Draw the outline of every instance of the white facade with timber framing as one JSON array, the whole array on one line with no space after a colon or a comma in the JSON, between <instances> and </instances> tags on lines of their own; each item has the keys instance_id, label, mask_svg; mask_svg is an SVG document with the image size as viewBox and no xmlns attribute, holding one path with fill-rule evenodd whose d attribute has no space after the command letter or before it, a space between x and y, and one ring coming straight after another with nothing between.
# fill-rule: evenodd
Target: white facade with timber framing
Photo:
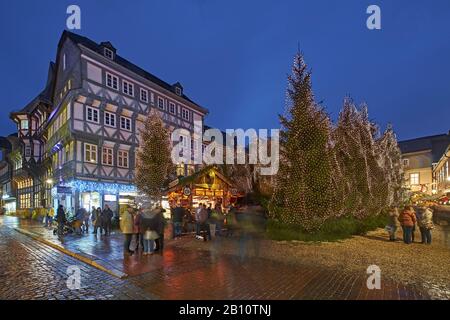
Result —
<instances>
[{"instance_id":1,"label":"white facade with timber framing","mask_svg":"<svg viewBox=\"0 0 450 320\"><path fill-rule=\"evenodd\" d=\"M193 132L195 120L202 122L208 111L191 100L183 93L183 87L178 82L171 85L138 67L118 55L115 48L108 41L98 44L87 38L65 31L59 41L56 59L47 85L51 102L47 115L38 118L41 122L28 122L30 135L35 130L40 130L38 144L25 136L21 137L25 147L30 145L32 149L30 156L42 161L48 158L48 167L40 175L51 187L52 205L62 204L69 209L76 209L81 206L89 209L93 206L98 207L108 203L116 210L120 199L128 200L135 193L134 181L136 154L140 139L139 133L149 112L158 112L170 130L181 127ZM31 115L14 112L14 119L20 126Z\"/></svg>"}]
</instances>

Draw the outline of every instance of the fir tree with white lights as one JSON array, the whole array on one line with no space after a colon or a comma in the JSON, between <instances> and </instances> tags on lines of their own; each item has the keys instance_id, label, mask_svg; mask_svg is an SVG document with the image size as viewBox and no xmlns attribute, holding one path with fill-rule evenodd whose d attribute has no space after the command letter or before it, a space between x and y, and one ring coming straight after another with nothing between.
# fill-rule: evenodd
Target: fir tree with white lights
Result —
<instances>
[{"instance_id":1,"label":"fir tree with white lights","mask_svg":"<svg viewBox=\"0 0 450 320\"><path fill-rule=\"evenodd\" d=\"M150 113L145 122L145 126L140 132L140 147L137 154L136 175L135 180L138 191L146 195L151 202L160 202L165 185L167 182L170 171L172 169L171 150L170 133L157 113Z\"/></svg>"},{"instance_id":2,"label":"fir tree with white lights","mask_svg":"<svg viewBox=\"0 0 450 320\"><path fill-rule=\"evenodd\" d=\"M322 223L332 214L334 197L332 181L332 158L330 154L330 120L322 107L315 102L311 86L311 72L307 68L302 55L298 53L295 57L292 73L288 78L289 85L287 90L288 102L286 115L279 116L282 127L280 138L280 168L278 173L275 191L271 200L270 209L272 217L283 223L300 225L306 230L311 231L319 228Z\"/></svg>"}]
</instances>

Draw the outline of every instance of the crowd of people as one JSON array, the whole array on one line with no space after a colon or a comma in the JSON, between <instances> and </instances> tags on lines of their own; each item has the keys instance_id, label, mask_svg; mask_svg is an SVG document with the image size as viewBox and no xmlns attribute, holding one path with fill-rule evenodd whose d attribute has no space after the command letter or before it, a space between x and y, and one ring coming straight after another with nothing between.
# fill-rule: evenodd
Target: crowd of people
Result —
<instances>
[{"instance_id":1,"label":"crowd of people","mask_svg":"<svg viewBox=\"0 0 450 320\"><path fill-rule=\"evenodd\" d=\"M401 226L403 234L403 242L406 244L412 244L415 240L416 225L420 231L421 237L421 243L426 244L431 244L432 240L432 231L434 227L433 220L433 212L431 208L425 207L419 207L416 211L413 206L407 206L401 211L396 207L392 207L389 212L389 222L387 229L389 233L390 241L396 241L396 237L397 229Z\"/></svg>"},{"instance_id":2,"label":"crowd of people","mask_svg":"<svg viewBox=\"0 0 450 320\"><path fill-rule=\"evenodd\" d=\"M107 236L111 234L112 222L114 216L113 212L108 205L105 205L104 209L92 207L90 212L84 208L79 208L73 216L61 205L59 205L55 215L53 207L47 208L45 219L45 227L52 228L55 220L57 223L57 233L60 237L64 235L64 228L68 227L74 231L77 235L85 234L89 233L89 227L92 223L93 229L93 234L97 235L99 229L101 235Z\"/></svg>"}]
</instances>

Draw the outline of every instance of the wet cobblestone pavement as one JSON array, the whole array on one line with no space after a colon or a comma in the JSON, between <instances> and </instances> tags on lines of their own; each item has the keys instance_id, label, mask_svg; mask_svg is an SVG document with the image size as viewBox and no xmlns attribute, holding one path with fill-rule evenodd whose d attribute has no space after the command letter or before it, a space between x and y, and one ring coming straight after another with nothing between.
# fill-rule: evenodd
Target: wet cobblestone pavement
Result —
<instances>
[{"instance_id":1,"label":"wet cobblestone pavement","mask_svg":"<svg viewBox=\"0 0 450 320\"><path fill-rule=\"evenodd\" d=\"M132 267L136 272L126 279L119 279L67 255L27 236L19 233L12 228L18 224L16 220L9 220L0 225L0 299L189 299L205 300L210 299L429 299L428 295L419 290L396 283L383 281L381 290L368 290L366 284L367 277L366 273L356 274L347 274L335 270L305 266L294 266L258 258L249 258L243 262L236 256L189 249L183 249L177 246L175 241L169 241L163 254L146 257L134 256L118 263ZM66 283L68 277L67 268L72 265L80 266L81 274L81 289L69 290ZM102 241L109 243L97 245L102 248L120 246L119 235ZM96 246L88 243L89 248L100 251ZM87 235L80 243L91 238Z\"/></svg>"}]
</instances>

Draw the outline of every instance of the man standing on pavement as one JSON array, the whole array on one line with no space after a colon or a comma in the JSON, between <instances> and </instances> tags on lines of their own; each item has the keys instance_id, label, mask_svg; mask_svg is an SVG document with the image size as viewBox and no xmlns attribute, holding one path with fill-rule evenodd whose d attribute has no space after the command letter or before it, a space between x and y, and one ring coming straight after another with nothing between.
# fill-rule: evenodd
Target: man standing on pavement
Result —
<instances>
[{"instance_id":1,"label":"man standing on pavement","mask_svg":"<svg viewBox=\"0 0 450 320\"><path fill-rule=\"evenodd\" d=\"M176 207L174 208L172 213L173 229L173 238L175 239L181 236L182 232L182 226L183 216L185 215L185 211L184 209L179 202L178 202Z\"/></svg>"},{"instance_id":2,"label":"man standing on pavement","mask_svg":"<svg viewBox=\"0 0 450 320\"><path fill-rule=\"evenodd\" d=\"M64 226L66 222L66 217L63 205L59 205L57 212L56 218L58 225L58 237L62 237L63 236Z\"/></svg>"},{"instance_id":3,"label":"man standing on pavement","mask_svg":"<svg viewBox=\"0 0 450 320\"><path fill-rule=\"evenodd\" d=\"M105 208L102 215L103 222L104 226L103 227L105 231L105 236L106 236L110 235L111 231L112 222L113 214L112 210L110 209L109 205L105 205Z\"/></svg>"}]
</instances>

